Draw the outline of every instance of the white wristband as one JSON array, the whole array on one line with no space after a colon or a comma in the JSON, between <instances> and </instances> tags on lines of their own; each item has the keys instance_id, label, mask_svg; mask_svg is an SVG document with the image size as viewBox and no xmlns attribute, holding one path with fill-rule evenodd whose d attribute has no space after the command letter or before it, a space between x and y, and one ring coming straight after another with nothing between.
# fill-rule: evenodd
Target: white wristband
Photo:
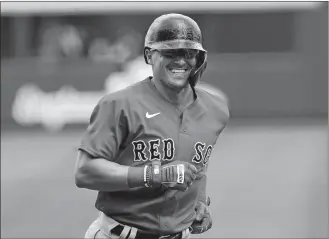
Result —
<instances>
[{"instance_id":1,"label":"white wristband","mask_svg":"<svg viewBox=\"0 0 329 239\"><path fill-rule=\"evenodd\" d=\"M178 164L177 167L177 183L182 184L184 183L184 177L185 169L184 164Z\"/></svg>"},{"instance_id":2,"label":"white wristband","mask_svg":"<svg viewBox=\"0 0 329 239\"><path fill-rule=\"evenodd\" d=\"M147 164L144 168L144 181L145 187L149 187L147 183L147 174L146 176L147 172L148 166Z\"/></svg>"}]
</instances>

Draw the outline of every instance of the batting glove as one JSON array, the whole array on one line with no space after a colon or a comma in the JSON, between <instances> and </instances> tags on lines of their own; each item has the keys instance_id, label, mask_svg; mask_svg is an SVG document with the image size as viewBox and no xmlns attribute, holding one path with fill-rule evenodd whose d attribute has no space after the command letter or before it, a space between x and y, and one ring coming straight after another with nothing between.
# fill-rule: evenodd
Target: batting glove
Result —
<instances>
[{"instance_id":1,"label":"batting glove","mask_svg":"<svg viewBox=\"0 0 329 239\"><path fill-rule=\"evenodd\" d=\"M212 221L211 214L209 209L210 201L210 197L208 197L207 200L207 205L200 201L198 201L195 209L196 211L196 217L191 226L190 225L190 230L191 234L200 234L205 232L209 230L212 226Z\"/></svg>"},{"instance_id":2,"label":"batting glove","mask_svg":"<svg viewBox=\"0 0 329 239\"><path fill-rule=\"evenodd\" d=\"M193 181L203 178L203 172L199 172L193 164L181 161L175 161L171 163L161 166L161 161L154 161L151 166L148 175L150 175L147 179L149 178L148 183L150 187L158 186L162 185L168 188L173 190L186 191L188 187L192 185Z\"/></svg>"}]
</instances>

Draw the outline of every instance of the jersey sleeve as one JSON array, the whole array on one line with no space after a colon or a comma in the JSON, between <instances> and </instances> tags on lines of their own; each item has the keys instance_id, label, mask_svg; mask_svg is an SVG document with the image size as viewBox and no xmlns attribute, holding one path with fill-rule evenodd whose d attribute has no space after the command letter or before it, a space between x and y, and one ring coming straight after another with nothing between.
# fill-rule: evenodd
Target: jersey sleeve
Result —
<instances>
[{"instance_id":1,"label":"jersey sleeve","mask_svg":"<svg viewBox=\"0 0 329 239\"><path fill-rule=\"evenodd\" d=\"M219 113L220 113L220 116L219 117L221 122L223 122L225 126L224 128L226 127L230 118L230 115L229 104L228 100L226 100L222 102Z\"/></svg>"},{"instance_id":2,"label":"jersey sleeve","mask_svg":"<svg viewBox=\"0 0 329 239\"><path fill-rule=\"evenodd\" d=\"M84 132L79 149L84 151L94 157L98 157L106 159L110 161L114 161L117 155L120 146L127 134L126 120L123 109L120 102L113 99L103 97L98 103L95 107L91 115L89 124L86 131Z\"/></svg>"},{"instance_id":3,"label":"jersey sleeve","mask_svg":"<svg viewBox=\"0 0 329 239\"><path fill-rule=\"evenodd\" d=\"M218 96L214 99L216 99L215 107L217 108L212 112L216 112L216 118L218 121L218 125L221 125L220 129L219 127L216 133L217 134L217 138L216 142L223 131L227 126L228 122L230 118L229 103L228 99L225 97L218 97Z\"/></svg>"}]
</instances>

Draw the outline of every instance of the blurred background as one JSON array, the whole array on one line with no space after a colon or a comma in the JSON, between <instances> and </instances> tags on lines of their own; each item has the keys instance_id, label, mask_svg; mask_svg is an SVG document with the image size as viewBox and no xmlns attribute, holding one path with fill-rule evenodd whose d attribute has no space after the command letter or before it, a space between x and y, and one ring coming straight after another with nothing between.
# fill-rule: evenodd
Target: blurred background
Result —
<instances>
[{"instance_id":1,"label":"blurred background","mask_svg":"<svg viewBox=\"0 0 329 239\"><path fill-rule=\"evenodd\" d=\"M209 62L202 81L198 87L203 88L214 94L225 94L230 101L231 121L219 139L216 147L211 156L207 189L212 201L213 228L201 237L211 238L328 238L328 182L327 178L328 158L328 2L322 2L139 2L1 2L1 230L1 238L82 238L89 225L98 216L94 205L97 192L76 188L73 172L78 146L83 132L86 128L93 107L104 94L114 92L151 75L151 68L144 63L142 54L145 33L154 19L161 14L171 12L186 14L198 22L204 37L204 47L208 50Z\"/></svg>"}]
</instances>

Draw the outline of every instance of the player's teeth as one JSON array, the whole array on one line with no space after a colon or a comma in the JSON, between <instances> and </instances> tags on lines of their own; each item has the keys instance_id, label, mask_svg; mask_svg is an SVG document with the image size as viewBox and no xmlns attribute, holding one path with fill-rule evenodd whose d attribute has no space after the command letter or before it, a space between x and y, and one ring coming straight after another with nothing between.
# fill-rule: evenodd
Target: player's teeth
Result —
<instances>
[{"instance_id":1,"label":"player's teeth","mask_svg":"<svg viewBox=\"0 0 329 239\"><path fill-rule=\"evenodd\" d=\"M174 70L170 70L174 73L183 73L186 71L184 69L180 70L176 69L172 69Z\"/></svg>"}]
</instances>

